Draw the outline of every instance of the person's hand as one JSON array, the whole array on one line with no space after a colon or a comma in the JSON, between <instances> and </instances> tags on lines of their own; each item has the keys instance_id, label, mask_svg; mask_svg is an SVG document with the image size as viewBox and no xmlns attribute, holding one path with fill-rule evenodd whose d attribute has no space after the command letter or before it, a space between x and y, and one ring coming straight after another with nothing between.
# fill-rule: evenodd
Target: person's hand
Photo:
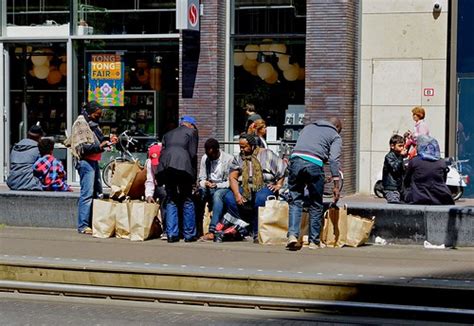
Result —
<instances>
[{"instance_id":1,"label":"person's hand","mask_svg":"<svg viewBox=\"0 0 474 326\"><path fill-rule=\"evenodd\" d=\"M111 134L110 137L110 142L113 144L117 144L118 142L118 138L115 134Z\"/></svg>"},{"instance_id":2,"label":"person's hand","mask_svg":"<svg viewBox=\"0 0 474 326\"><path fill-rule=\"evenodd\" d=\"M152 196L147 196L146 198L146 202L149 203L156 203L156 202Z\"/></svg>"},{"instance_id":3,"label":"person's hand","mask_svg":"<svg viewBox=\"0 0 474 326\"><path fill-rule=\"evenodd\" d=\"M282 186L278 184L270 184L267 186L272 192L276 193L280 190Z\"/></svg>"},{"instance_id":4,"label":"person's hand","mask_svg":"<svg viewBox=\"0 0 474 326\"><path fill-rule=\"evenodd\" d=\"M403 149L400 154L402 155L400 156L405 156L409 153L408 152L406 148L403 148Z\"/></svg>"},{"instance_id":5,"label":"person's hand","mask_svg":"<svg viewBox=\"0 0 474 326\"><path fill-rule=\"evenodd\" d=\"M238 194L234 196L237 204L239 205L243 205L245 204L247 200L239 193L240 194Z\"/></svg>"},{"instance_id":6,"label":"person's hand","mask_svg":"<svg viewBox=\"0 0 474 326\"><path fill-rule=\"evenodd\" d=\"M210 181L205 181L205 184L206 188L216 188L217 186L216 184Z\"/></svg>"},{"instance_id":7,"label":"person's hand","mask_svg":"<svg viewBox=\"0 0 474 326\"><path fill-rule=\"evenodd\" d=\"M99 149L104 149L104 148L112 146L110 145L112 144L108 141L102 141L99 146L101 148Z\"/></svg>"},{"instance_id":8,"label":"person's hand","mask_svg":"<svg viewBox=\"0 0 474 326\"><path fill-rule=\"evenodd\" d=\"M339 187L334 187L333 190L333 203L336 204L340 198L340 192Z\"/></svg>"}]
</instances>

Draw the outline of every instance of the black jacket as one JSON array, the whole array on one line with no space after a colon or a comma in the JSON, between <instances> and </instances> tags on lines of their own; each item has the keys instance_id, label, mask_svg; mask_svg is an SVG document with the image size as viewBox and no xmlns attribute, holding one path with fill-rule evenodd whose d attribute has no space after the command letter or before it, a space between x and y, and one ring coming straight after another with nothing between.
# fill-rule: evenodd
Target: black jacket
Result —
<instances>
[{"instance_id":1,"label":"black jacket","mask_svg":"<svg viewBox=\"0 0 474 326\"><path fill-rule=\"evenodd\" d=\"M383 176L382 181L384 190L391 191L402 191L403 182L404 170L403 158L401 155L397 155L394 151L390 151L385 157L383 169Z\"/></svg>"},{"instance_id":2,"label":"black jacket","mask_svg":"<svg viewBox=\"0 0 474 326\"><path fill-rule=\"evenodd\" d=\"M405 202L412 204L439 205L453 205L454 203L449 190L446 184L447 170L447 166L445 161L441 159L436 161L430 161L422 160L421 157L417 156L410 161L406 172L405 181L406 193Z\"/></svg>"},{"instance_id":3,"label":"black jacket","mask_svg":"<svg viewBox=\"0 0 474 326\"><path fill-rule=\"evenodd\" d=\"M164 172L168 169L172 169L185 172L195 180L196 179L197 163L198 131L184 126L179 127L170 131L163 136L162 145L162 150L160 158L160 162L158 168L157 173L160 174Z\"/></svg>"}]
</instances>

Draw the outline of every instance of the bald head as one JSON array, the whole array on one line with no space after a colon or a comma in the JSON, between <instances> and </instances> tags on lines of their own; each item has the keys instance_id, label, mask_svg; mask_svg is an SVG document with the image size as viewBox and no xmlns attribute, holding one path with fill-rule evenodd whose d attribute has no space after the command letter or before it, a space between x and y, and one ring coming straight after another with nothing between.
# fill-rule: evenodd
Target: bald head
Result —
<instances>
[{"instance_id":1,"label":"bald head","mask_svg":"<svg viewBox=\"0 0 474 326\"><path fill-rule=\"evenodd\" d=\"M341 132L342 128L342 123L340 119L336 117L331 117L329 120L330 123L335 126L339 134Z\"/></svg>"}]
</instances>

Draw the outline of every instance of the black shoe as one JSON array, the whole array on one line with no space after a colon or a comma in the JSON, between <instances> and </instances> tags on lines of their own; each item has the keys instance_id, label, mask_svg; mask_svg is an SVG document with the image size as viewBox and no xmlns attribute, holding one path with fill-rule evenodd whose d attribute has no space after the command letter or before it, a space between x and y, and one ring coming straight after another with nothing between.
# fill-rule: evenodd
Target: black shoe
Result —
<instances>
[{"instance_id":1,"label":"black shoe","mask_svg":"<svg viewBox=\"0 0 474 326\"><path fill-rule=\"evenodd\" d=\"M188 243L189 242L196 242L197 240L197 238L195 237L191 237L193 238L185 239L184 238L184 242Z\"/></svg>"},{"instance_id":2,"label":"black shoe","mask_svg":"<svg viewBox=\"0 0 474 326\"><path fill-rule=\"evenodd\" d=\"M173 237L169 236L167 239L167 242L170 243L179 242L179 237Z\"/></svg>"}]
</instances>

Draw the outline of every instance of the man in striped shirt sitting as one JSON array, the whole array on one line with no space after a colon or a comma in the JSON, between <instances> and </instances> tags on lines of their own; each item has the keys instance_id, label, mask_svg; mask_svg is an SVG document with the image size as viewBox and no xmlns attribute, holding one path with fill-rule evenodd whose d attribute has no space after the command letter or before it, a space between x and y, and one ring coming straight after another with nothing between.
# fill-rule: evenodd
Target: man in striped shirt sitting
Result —
<instances>
[{"instance_id":1,"label":"man in striped shirt sitting","mask_svg":"<svg viewBox=\"0 0 474 326\"><path fill-rule=\"evenodd\" d=\"M242 209L250 208L251 214L249 221L252 227L254 242L258 242L258 207L264 206L268 196L277 194L283 185L284 181L287 164L273 152L271 150L257 147L257 141L253 135L249 134L242 134L239 140L239 144L241 152L234 160L230 167L229 180L229 184L231 191L226 194L224 200L228 213L237 218L242 220Z\"/></svg>"}]
</instances>

